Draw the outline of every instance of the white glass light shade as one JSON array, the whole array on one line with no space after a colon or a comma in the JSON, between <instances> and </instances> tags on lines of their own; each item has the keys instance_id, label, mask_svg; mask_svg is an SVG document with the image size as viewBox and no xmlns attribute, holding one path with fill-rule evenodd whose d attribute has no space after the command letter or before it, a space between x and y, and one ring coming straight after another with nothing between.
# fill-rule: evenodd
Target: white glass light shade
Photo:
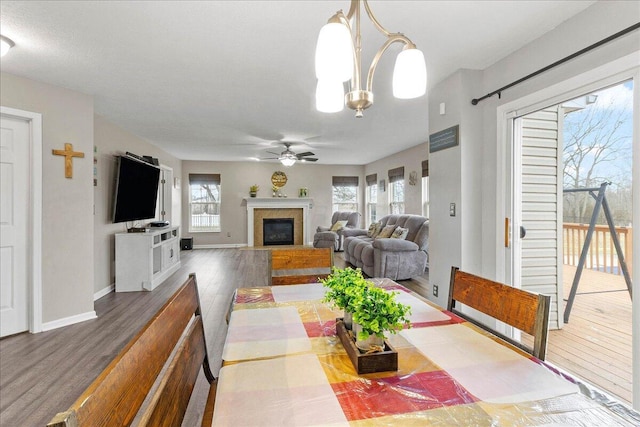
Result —
<instances>
[{"instance_id":1,"label":"white glass light shade","mask_svg":"<svg viewBox=\"0 0 640 427\"><path fill-rule=\"evenodd\" d=\"M338 23L328 23L322 27L318 39L316 48L315 61L316 77L321 80L329 79L343 82L351 79L353 75L354 62L353 51L353 44L350 31L344 24Z\"/></svg>"},{"instance_id":2,"label":"white glass light shade","mask_svg":"<svg viewBox=\"0 0 640 427\"><path fill-rule=\"evenodd\" d=\"M286 166L284 167L289 167L293 165L296 161L295 159L286 157L287 158L283 158L280 160L282 165Z\"/></svg>"},{"instance_id":3,"label":"white glass light shade","mask_svg":"<svg viewBox=\"0 0 640 427\"><path fill-rule=\"evenodd\" d=\"M316 107L318 111L326 113L332 113L342 111L344 107L344 87L342 82L334 80L321 80L318 80L316 91Z\"/></svg>"},{"instance_id":4,"label":"white glass light shade","mask_svg":"<svg viewBox=\"0 0 640 427\"><path fill-rule=\"evenodd\" d=\"M412 48L406 49L399 53L396 59L393 77L393 93L394 97L402 99L410 99L420 97L426 93L426 86L427 80L426 71L426 67L423 53L419 49Z\"/></svg>"},{"instance_id":5,"label":"white glass light shade","mask_svg":"<svg viewBox=\"0 0 640 427\"><path fill-rule=\"evenodd\" d=\"M5 56L8 52L14 45L13 41L3 36L0 36L0 56Z\"/></svg>"}]
</instances>

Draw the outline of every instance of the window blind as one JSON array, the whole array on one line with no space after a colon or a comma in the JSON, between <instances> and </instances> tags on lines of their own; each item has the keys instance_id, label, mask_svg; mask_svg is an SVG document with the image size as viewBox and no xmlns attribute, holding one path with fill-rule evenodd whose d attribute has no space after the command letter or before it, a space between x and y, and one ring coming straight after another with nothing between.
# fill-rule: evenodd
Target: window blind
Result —
<instances>
[{"instance_id":1,"label":"window blind","mask_svg":"<svg viewBox=\"0 0 640 427\"><path fill-rule=\"evenodd\" d=\"M404 167L397 167L399 168L390 169L388 172L388 178L390 183L397 182L397 181L404 180Z\"/></svg>"},{"instance_id":2,"label":"window blind","mask_svg":"<svg viewBox=\"0 0 640 427\"><path fill-rule=\"evenodd\" d=\"M220 185L220 174L189 174L189 185Z\"/></svg>"},{"instance_id":3,"label":"window blind","mask_svg":"<svg viewBox=\"0 0 640 427\"><path fill-rule=\"evenodd\" d=\"M428 177L429 175L429 160L426 160L422 161L422 177Z\"/></svg>"},{"instance_id":4,"label":"window blind","mask_svg":"<svg viewBox=\"0 0 640 427\"><path fill-rule=\"evenodd\" d=\"M371 174L366 176L366 180L367 186L375 185L377 182L377 174Z\"/></svg>"},{"instance_id":5,"label":"window blind","mask_svg":"<svg viewBox=\"0 0 640 427\"><path fill-rule=\"evenodd\" d=\"M359 183L359 177L355 176L354 177L344 176L335 176L333 177L332 178L332 185L334 186L351 187L358 187Z\"/></svg>"}]
</instances>

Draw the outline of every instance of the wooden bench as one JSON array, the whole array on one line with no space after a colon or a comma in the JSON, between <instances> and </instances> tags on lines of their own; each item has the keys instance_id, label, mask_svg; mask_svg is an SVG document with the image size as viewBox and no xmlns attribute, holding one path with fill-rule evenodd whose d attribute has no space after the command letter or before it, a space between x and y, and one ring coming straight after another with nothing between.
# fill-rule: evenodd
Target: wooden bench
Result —
<instances>
[{"instance_id":1,"label":"wooden bench","mask_svg":"<svg viewBox=\"0 0 640 427\"><path fill-rule=\"evenodd\" d=\"M211 426L217 381L210 371L195 274L190 274L188 279L182 286L110 363L67 411L57 414L47 426L52 427L70 427L129 426L138 415L142 426L179 426L182 422L201 366L210 385L202 426ZM140 408L153 387L149 402Z\"/></svg>"},{"instance_id":2,"label":"wooden bench","mask_svg":"<svg viewBox=\"0 0 640 427\"><path fill-rule=\"evenodd\" d=\"M333 250L331 248L294 247L296 248L280 248L270 250L268 271L270 272L270 285L284 285L308 283L315 283L321 278L326 278L331 272L331 268L333 265Z\"/></svg>"},{"instance_id":3,"label":"wooden bench","mask_svg":"<svg viewBox=\"0 0 640 427\"><path fill-rule=\"evenodd\" d=\"M448 305L448 310L520 348L541 360L545 360L549 317L550 297L515 288L461 271L456 267L452 267L451 274ZM534 337L534 347L530 348L504 335L469 317L456 308L456 302L464 304L511 326Z\"/></svg>"}]
</instances>

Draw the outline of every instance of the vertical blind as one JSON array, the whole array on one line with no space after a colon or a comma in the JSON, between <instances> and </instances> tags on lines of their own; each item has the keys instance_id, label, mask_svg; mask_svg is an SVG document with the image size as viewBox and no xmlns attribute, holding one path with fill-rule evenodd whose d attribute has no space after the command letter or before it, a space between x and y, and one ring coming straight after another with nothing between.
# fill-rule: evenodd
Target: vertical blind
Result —
<instances>
[{"instance_id":1,"label":"vertical blind","mask_svg":"<svg viewBox=\"0 0 640 427\"><path fill-rule=\"evenodd\" d=\"M397 182L397 181L404 180L404 167L397 167L399 168L390 169L388 172L388 178L390 183Z\"/></svg>"}]
</instances>

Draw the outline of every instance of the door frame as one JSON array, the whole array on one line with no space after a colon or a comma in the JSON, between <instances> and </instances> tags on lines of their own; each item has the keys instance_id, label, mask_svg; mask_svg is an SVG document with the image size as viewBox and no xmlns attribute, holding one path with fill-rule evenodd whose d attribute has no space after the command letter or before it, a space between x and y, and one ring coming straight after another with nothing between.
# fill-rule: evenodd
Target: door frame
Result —
<instances>
[{"instance_id":1,"label":"door frame","mask_svg":"<svg viewBox=\"0 0 640 427\"><path fill-rule=\"evenodd\" d=\"M29 190L28 206L29 210L27 232L27 271L28 283L27 287L28 297L28 304L29 332L33 333L42 332L42 190L42 152L43 148L42 133L42 115L38 113L0 106L0 116L25 121L29 127Z\"/></svg>"},{"instance_id":2,"label":"door frame","mask_svg":"<svg viewBox=\"0 0 640 427\"><path fill-rule=\"evenodd\" d=\"M505 193L511 188L512 176L511 166L509 162L511 136L507 131L507 123L515 117L524 115L587 93L631 79L633 80L634 109L633 138L633 164L640 165L640 121L636 112L640 112L640 64L638 59L639 51L635 52L571 78L497 107L497 142L496 159L499 166L496 179L496 230L504 229L504 219L513 215L506 203L510 203L511 196ZM640 409L640 298L634 298L632 302L632 360L633 406L636 410ZM640 166L632 169L633 229L633 263L640 266ZM509 248L505 248L504 237L501 233L496 233L496 271L497 279L512 283L512 277L515 273L512 268L508 278L507 262ZM632 273L633 291L634 295L640 295L640 268L635 268Z\"/></svg>"}]
</instances>

